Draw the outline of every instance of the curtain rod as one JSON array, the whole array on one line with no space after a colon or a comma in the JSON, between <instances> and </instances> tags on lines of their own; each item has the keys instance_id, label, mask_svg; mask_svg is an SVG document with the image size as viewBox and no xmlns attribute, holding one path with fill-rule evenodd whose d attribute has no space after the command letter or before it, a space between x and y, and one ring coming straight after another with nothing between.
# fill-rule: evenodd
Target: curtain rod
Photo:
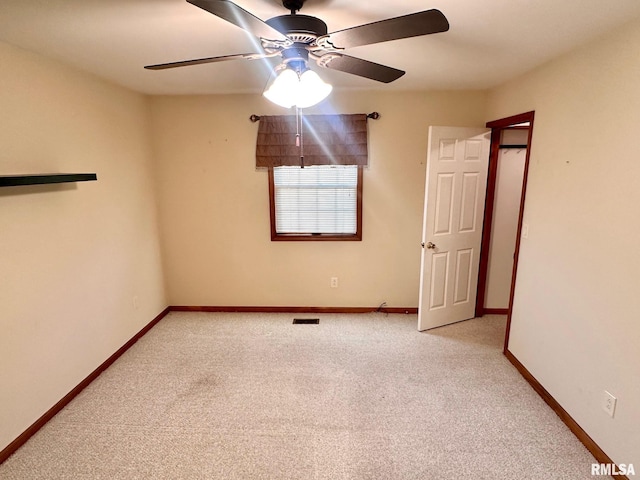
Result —
<instances>
[{"instance_id":1,"label":"curtain rod","mask_svg":"<svg viewBox=\"0 0 640 480\"><path fill-rule=\"evenodd\" d=\"M380 118L380 114L377 112L373 112L366 115L367 119L372 118L370 119L376 120ZM260 120L262 118L258 115L253 114L249 117L250 121L254 123Z\"/></svg>"}]
</instances>

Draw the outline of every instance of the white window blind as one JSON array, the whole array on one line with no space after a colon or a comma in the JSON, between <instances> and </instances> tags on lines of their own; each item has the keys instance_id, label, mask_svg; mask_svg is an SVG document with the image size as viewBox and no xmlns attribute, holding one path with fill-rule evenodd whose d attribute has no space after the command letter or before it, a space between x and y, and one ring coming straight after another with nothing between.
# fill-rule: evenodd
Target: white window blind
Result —
<instances>
[{"instance_id":1,"label":"white window blind","mask_svg":"<svg viewBox=\"0 0 640 480\"><path fill-rule=\"evenodd\" d=\"M357 229L357 195L358 165L317 165L303 168L286 166L273 168L275 193L276 232L280 234L355 234Z\"/></svg>"}]
</instances>

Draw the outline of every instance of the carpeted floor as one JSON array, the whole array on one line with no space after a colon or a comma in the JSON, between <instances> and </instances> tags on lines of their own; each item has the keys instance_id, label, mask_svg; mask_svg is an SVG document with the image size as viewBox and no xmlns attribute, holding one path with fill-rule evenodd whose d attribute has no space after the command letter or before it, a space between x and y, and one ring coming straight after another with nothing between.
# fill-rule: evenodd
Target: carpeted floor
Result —
<instances>
[{"instance_id":1,"label":"carpeted floor","mask_svg":"<svg viewBox=\"0 0 640 480\"><path fill-rule=\"evenodd\" d=\"M218 314L173 312L166 317L0 467L0 478L7 479L553 479L590 479L591 455L501 354L506 318L491 315L423 333L416 332L416 315L386 315L381 313L358 315ZM292 325L293 317L320 318L320 325Z\"/></svg>"}]
</instances>

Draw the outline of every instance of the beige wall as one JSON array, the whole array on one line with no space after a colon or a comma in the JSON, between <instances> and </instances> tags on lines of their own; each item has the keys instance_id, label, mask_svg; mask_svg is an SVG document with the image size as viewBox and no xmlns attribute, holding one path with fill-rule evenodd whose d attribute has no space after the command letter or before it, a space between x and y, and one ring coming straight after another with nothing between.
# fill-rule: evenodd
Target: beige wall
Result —
<instances>
[{"instance_id":1,"label":"beige wall","mask_svg":"<svg viewBox=\"0 0 640 480\"><path fill-rule=\"evenodd\" d=\"M330 104L309 113L367 113L378 110L382 118L370 122L370 167L364 171L363 242L271 242L270 237L267 172L255 169L255 141L258 125L249 121L250 114L286 114L290 112L270 105L259 96L155 97L151 104L158 174L164 260L170 305L252 306L296 306L371 307L386 302L389 307L417 307L418 300L420 247L428 125L480 126L484 121L485 94L476 92L388 93L333 93ZM339 277L339 288L331 289L329 283L332 276Z\"/></svg>"},{"instance_id":2,"label":"beige wall","mask_svg":"<svg viewBox=\"0 0 640 480\"><path fill-rule=\"evenodd\" d=\"M640 199L640 145L636 142L640 120L640 22L636 21L613 35L599 40L493 91L490 96L487 121L531 110L536 111L524 221L529 224L529 237L522 242L509 349L615 462L640 464L640 297L638 293L640 268L638 210ZM618 397L616 416L612 419L600 408L604 389Z\"/></svg>"},{"instance_id":3,"label":"beige wall","mask_svg":"<svg viewBox=\"0 0 640 480\"><path fill-rule=\"evenodd\" d=\"M145 98L0 42L0 175L23 173L74 172L96 172L99 181L55 186L0 188L0 451L165 308L151 163L151 145L148 124L148 102ZM138 309L133 306L133 296L138 296Z\"/></svg>"}]
</instances>

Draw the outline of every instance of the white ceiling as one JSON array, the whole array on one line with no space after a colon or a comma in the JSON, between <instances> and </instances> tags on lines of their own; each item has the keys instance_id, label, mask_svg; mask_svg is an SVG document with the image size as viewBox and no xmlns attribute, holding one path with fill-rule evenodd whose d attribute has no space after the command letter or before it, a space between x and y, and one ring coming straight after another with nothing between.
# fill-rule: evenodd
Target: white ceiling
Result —
<instances>
[{"instance_id":1,"label":"white ceiling","mask_svg":"<svg viewBox=\"0 0 640 480\"><path fill-rule=\"evenodd\" d=\"M448 89L483 89L497 85L615 28L640 15L640 0L627 0L308 0L301 13L319 17L327 23L330 32L366 23L434 8L442 10L451 25L449 32L349 49L347 54L408 71L406 75L391 84L385 84L343 73L321 69L320 74L337 88L401 90ZM144 65L228 54L256 52L255 39L239 28L183 0L0 0L0 40L62 61L137 91L149 94L201 94L262 92L269 78L269 69L261 62L240 60L159 71L144 70ZM262 19L288 13L277 0L235 0L238 5Z\"/></svg>"}]
</instances>

